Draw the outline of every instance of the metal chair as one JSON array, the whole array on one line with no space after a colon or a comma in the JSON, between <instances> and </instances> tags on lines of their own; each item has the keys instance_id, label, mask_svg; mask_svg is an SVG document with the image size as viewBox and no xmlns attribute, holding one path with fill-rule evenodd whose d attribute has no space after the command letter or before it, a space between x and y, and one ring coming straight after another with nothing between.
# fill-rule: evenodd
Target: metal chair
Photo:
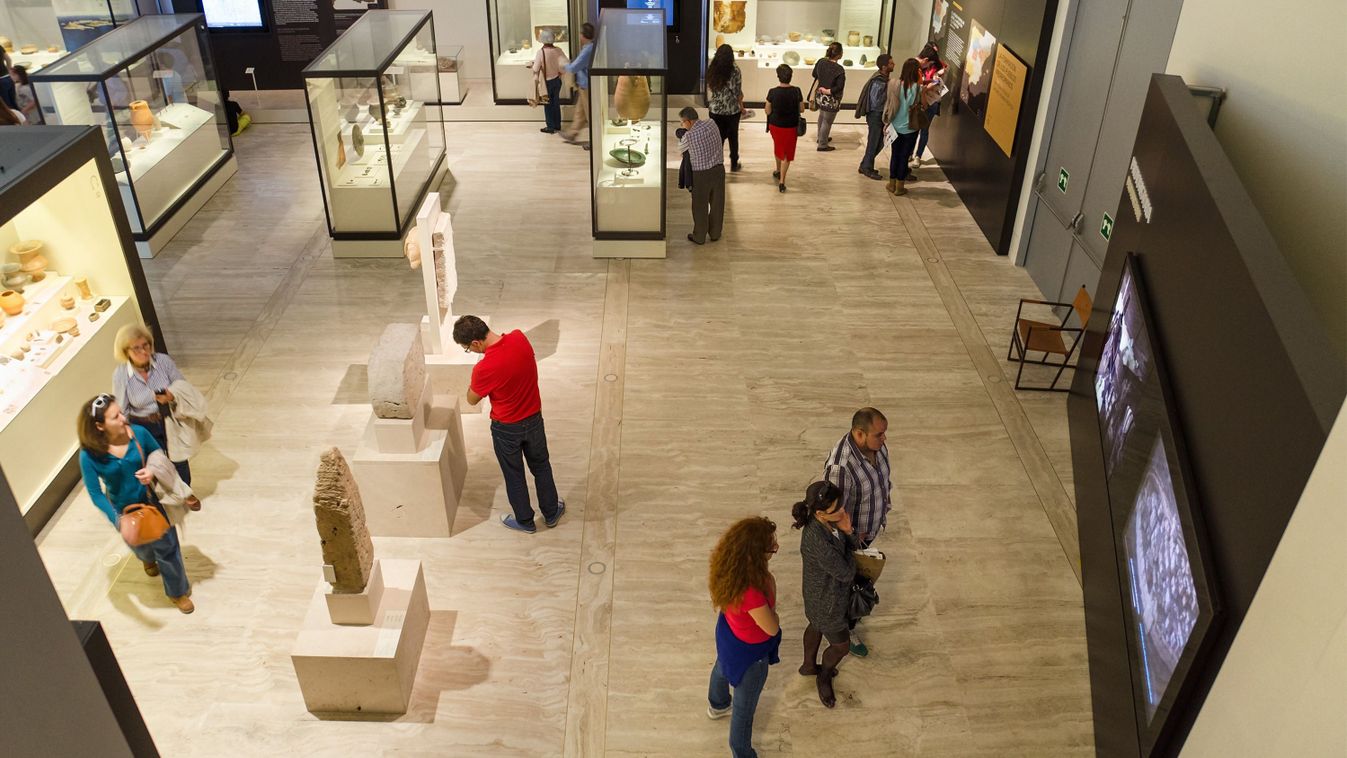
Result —
<instances>
[{"instance_id":1,"label":"metal chair","mask_svg":"<svg viewBox=\"0 0 1347 758\"><path fill-rule=\"evenodd\" d=\"M1066 368L1077 368L1069 362L1081 340L1092 309L1092 299L1083 285L1071 303L1026 299L1020 299L1007 359L1020 363L1015 382L1015 389L1019 390L1068 392L1069 388L1055 386ZM1021 386L1023 368L1026 363L1038 365L1057 366L1057 371L1050 385L1046 387ZM1071 308L1059 322L1038 321L1021 317L1024 304ZM1080 323L1079 327L1066 326L1074 312ZM1043 359L1035 360L1027 358L1030 352L1043 352ZM1049 358L1050 354L1062 356L1060 364ZM1064 337L1069 334L1074 334L1074 338L1069 341Z\"/></svg>"}]
</instances>

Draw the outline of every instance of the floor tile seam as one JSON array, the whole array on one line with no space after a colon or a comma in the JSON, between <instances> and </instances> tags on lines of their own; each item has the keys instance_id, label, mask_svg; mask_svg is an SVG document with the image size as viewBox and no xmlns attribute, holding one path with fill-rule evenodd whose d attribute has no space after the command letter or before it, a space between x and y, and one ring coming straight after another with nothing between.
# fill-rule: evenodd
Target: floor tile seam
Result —
<instances>
[{"instance_id":1,"label":"floor tile seam","mask_svg":"<svg viewBox=\"0 0 1347 758\"><path fill-rule=\"evenodd\" d=\"M940 249L931 236L920 215L917 204L910 198L893 198L897 214L915 243L920 237L922 245L934 253L931 260L919 252L933 286L940 295L948 313L978 372L979 377L1030 484L1038 497L1040 505L1051 529L1056 533L1065 557L1079 584L1081 580L1080 567L1067 543L1069 536L1060 533L1049 509L1050 501L1059 495L1070 504L1070 498L1038 434L1019 399L1011 392L1008 397L1012 411L1018 413L1023 423L1019 425L1028 435L1026 450L1022 450L1016 434L1012 434L1001 400L1007 399L1005 393L997 391L991 384L1004 384L1005 378L1001 365L965 298L957 280L945 264ZM1026 456L1036 454L1052 473L1056 493L1049 484L1046 492L1031 471ZM982 353L981 362L989 362L996 366L996 378L985 376L977 353ZM950 283L945 288L937 281L942 278Z\"/></svg>"},{"instance_id":2,"label":"floor tile seam","mask_svg":"<svg viewBox=\"0 0 1347 758\"><path fill-rule=\"evenodd\" d=\"M613 487L614 497L620 493L621 467L621 411L624 402L625 382L622 376L625 367L628 336L627 322L630 308L630 262L614 260L608 263L603 306L605 323L601 327L595 367L597 373L590 438L590 466L594 465L594 443L601 420L596 416L603 405L600 398L606 392L616 393L616 418L605 419L601 423L617 423L611 467L616 480ZM583 745L583 734L571 735L571 711L575 698L576 680L571 676L582 653L579 649L581 642L580 625L583 614L584 585L587 568L581 564L577 567L568 688L561 747L563 756L572 742ZM622 285L627 291L621 294L621 343L623 365L617 372L620 382L612 383L604 381L606 347L609 341L604 336L617 325L607 323L609 296L615 296L613 292L615 274L625 280ZM616 504L613 505L613 560L607 570L609 618L603 628L607 630L605 671L611 666L613 592L616 551ZM591 493L603 489L603 484L596 485L591 473L587 478L585 523L598 516ZM595 731L600 737L602 747L606 749L608 707L605 701L603 712L603 724ZM582 528L577 557L582 564L586 557L587 529ZM601 692L606 699L608 689L606 680ZM625 275L615 273L622 267L626 268Z\"/></svg>"}]
</instances>

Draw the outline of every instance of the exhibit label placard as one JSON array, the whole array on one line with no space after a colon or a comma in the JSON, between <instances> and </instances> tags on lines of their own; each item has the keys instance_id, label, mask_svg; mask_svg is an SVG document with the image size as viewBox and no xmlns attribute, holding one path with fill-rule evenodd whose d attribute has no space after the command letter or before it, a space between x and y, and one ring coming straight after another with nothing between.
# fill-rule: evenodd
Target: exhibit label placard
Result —
<instances>
[{"instance_id":1,"label":"exhibit label placard","mask_svg":"<svg viewBox=\"0 0 1347 758\"><path fill-rule=\"evenodd\" d=\"M996 46L995 63L992 71L984 128L1007 156L1012 154L1028 67L1004 45L999 42Z\"/></svg>"}]
</instances>

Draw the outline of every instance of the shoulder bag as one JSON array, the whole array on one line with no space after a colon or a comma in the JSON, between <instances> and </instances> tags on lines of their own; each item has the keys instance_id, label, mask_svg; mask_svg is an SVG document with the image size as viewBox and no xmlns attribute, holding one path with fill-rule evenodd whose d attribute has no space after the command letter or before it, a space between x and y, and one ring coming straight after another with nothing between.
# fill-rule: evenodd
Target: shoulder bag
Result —
<instances>
[{"instance_id":1,"label":"shoulder bag","mask_svg":"<svg viewBox=\"0 0 1347 758\"><path fill-rule=\"evenodd\" d=\"M820 91L816 93L813 101L816 105L817 109L829 112L836 112L840 110L841 104L839 99L834 95ZM815 87L818 83L817 76L814 81Z\"/></svg>"},{"instance_id":2,"label":"shoulder bag","mask_svg":"<svg viewBox=\"0 0 1347 758\"><path fill-rule=\"evenodd\" d=\"M848 620L856 620L869 616L880 599L872 581L858 573L852 586L847 613Z\"/></svg>"},{"instance_id":3,"label":"shoulder bag","mask_svg":"<svg viewBox=\"0 0 1347 758\"><path fill-rule=\"evenodd\" d=\"M815 76L811 85L811 87L806 97L809 111L814 111L818 109L818 104L815 99L815 91L818 84L817 76Z\"/></svg>"},{"instance_id":4,"label":"shoulder bag","mask_svg":"<svg viewBox=\"0 0 1347 758\"><path fill-rule=\"evenodd\" d=\"M918 87L918 91L914 94L913 104L909 107L909 128L915 131L923 130L929 127L930 121L928 108L923 101L920 85L913 85Z\"/></svg>"},{"instance_id":5,"label":"shoulder bag","mask_svg":"<svg viewBox=\"0 0 1347 758\"><path fill-rule=\"evenodd\" d=\"M545 89L540 92L539 85L539 81L535 76L534 83L534 97L526 101L530 107L536 107L539 105L546 105L550 103L550 96L546 93ZM547 79L547 70L546 63L547 55L545 47L539 51L542 61L542 81L545 83Z\"/></svg>"},{"instance_id":6,"label":"shoulder bag","mask_svg":"<svg viewBox=\"0 0 1347 758\"><path fill-rule=\"evenodd\" d=\"M161 509L154 504L152 495L146 485L147 502L128 505L123 509L118 521L118 529L125 543L131 547L138 547L160 540L171 527ZM132 438L141 457L142 465L146 462L143 450L133 434Z\"/></svg>"}]
</instances>

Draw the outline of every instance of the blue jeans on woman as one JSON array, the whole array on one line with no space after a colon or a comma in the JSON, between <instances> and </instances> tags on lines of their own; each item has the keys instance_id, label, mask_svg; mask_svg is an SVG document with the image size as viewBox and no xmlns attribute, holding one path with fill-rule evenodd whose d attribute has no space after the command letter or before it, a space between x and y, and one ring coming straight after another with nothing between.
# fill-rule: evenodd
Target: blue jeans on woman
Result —
<instances>
[{"instance_id":1,"label":"blue jeans on woman","mask_svg":"<svg viewBox=\"0 0 1347 758\"><path fill-rule=\"evenodd\" d=\"M190 583L187 578L176 527L171 527L167 533L157 541L130 549L145 564L155 563L158 567L166 595L173 598L185 595L190 591Z\"/></svg>"},{"instance_id":2,"label":"blue jeans on woman","mask_svg":"<svg viewBox=\"0 0 1347 758\"><path fill-rule=\"evenodd\" d=\"M757 705L768 675L769 661L764 658L750 665L731 697L729 681L722 672L719 661L712 667L707 698L711 707L717 711L733 705L729 737L729 744L733 758L756 758L757 754L751 744L753 722Z\"/></svg>"},{"instance_id":3,"label":"blue jeans on woman","mask_svg":"<svg viewBox=\"0 0 1347 758\"><path fill-rule=\"evenodd\" d=\"M918 138L918 132L914 131L907 134L899 133L891 146L890 171L889 179L893 180L906 181L910 171L908 163L911 157Z\"/></svg>"},{"instance_id":4,"label":"blue jeans on woman","mask_svg":"<svg viewBox=\"0 0 1347 758\"><path fill-rule=\"evenodd\" d=\"M551 130L558 132L561 128L561 111L560 96L563 78L559 76L545 81L549 102L544 107L546 127Z\"/></svg>"},{"instance_id":5,"label":"blue jeans on woman","mask_svg":"<svg viewBox=\"0 0 1347 758\"><path fill-rule=\"evenodd\" d=\"M155 421L149 418L135 417L129 417L132 422L145 427L160 446L166 455L170 454L166 432L166 422L162 420ZM171 461L179 476L185 484L191 485L191 472L189 462L185 460L178 462Z\"/></svg>"},{"instance_id":6,"label":"blue jeans on woman","mask_svg":"<svg viewBox=\"0 0 1347 758\"><path fill-rule=\"evenodd\" d=\"M915 150L915 157L920 160L928 143L929 133L929 125L928 128L920 130L919 137ZM939 114L941 102L937 101L928 108L928 116L932 123Z\"/></svg>"},{"instance_id":7,"label":"blue jeans on woman","mask_svg":"<svg viewBox=\"0 0 1347 758\"><path fill-rule=\"evenodd\" d=\"M518 523L526 528L532 526L535 514L531 505L524 470L525 462L533 475L541 510L545 519L552 520L557 516L558 496L551 468L542 414L538 413L514 423L504 423L493 420L490 424L494 450L505 480L507 496Z\"/></svg>"}]
</instances>

